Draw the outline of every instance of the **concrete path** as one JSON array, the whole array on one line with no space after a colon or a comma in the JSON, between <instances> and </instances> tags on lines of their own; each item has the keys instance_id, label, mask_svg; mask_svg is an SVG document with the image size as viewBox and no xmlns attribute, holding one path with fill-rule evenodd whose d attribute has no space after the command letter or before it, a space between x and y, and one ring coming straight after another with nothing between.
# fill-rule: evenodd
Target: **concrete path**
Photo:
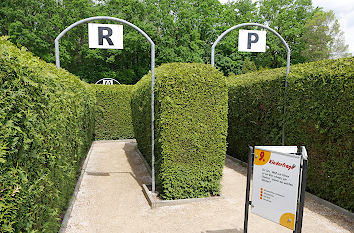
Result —
<instances>
[{"instance_id":1,"label":"concrete path","mask_svg":"<svg viewBox=\"0 0 354 233\"><path fill-rule=\"evenodd\" d=\"M121 232L134 233L189 233L243 233L243 227L245 191L246 183L246 168L226 158L222 184L222 191L223 199L185 204L178 206L162 207L155 209L151 209L142 191L141 184L150 182L150 176L144 162L139 156L136 149L136 144L134 140L125 140L123 141L109 141L95 142L88 156L86 169L84 165L82 178L79 182L79 188L72 205L72 210L67 212L67 217L63 222L61 232L72 233L88 232L97 233ZM354 232L353 219L347 218L324 206L311 199L307 198L304 213L303 232L313 233ZM278 233L285 232L291 233L292 231L251 213L249 219L249 233Z\"/></svg>"}]
</instances>

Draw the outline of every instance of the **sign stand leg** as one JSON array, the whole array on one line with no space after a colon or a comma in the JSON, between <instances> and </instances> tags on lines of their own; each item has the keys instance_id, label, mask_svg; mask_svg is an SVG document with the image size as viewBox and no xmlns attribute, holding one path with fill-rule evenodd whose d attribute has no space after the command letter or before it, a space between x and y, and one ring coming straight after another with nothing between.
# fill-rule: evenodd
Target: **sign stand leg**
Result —
<instances>
[{"instance_id":1,"label":"sign stand leg","mask_svg":"<svg viewBox=\"0 0 354 233\"><path fill-rule=\"evenodd\" d=\"M302 173L301 188L300 201L299 205L297 221L295 227L294 233L301 233L302 231L303 212L304 206L305 191L306 185L307 172L308 160L306 159L303 160Z\"/></svg>"},{"instance_id":2,"label":"sign stand leg","mask_svg":"<svg viewBox=\"0 0 354 233\"><path fill-rule=\"evenodd\" d=\"M248 220L249 206L251 204L249 200L250 188L250 184L252 171L253 159L253 153L254 148L250 146L249 147L249 157L248 162L247 179L246 195L245 202L245 206L244 223L244 233L247 233L248 224Z\"/></svg>"}]
</instances>

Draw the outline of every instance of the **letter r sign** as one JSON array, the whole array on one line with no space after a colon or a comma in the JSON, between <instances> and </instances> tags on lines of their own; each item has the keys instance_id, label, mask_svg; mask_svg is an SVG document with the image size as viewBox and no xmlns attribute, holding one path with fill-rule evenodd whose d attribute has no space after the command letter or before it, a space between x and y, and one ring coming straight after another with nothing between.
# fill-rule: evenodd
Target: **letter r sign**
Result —
<instances>
[{"instance_id":1,"label":"letter r sign","mask_svg":"<svg viewBox=\"0 0 354 233\"><path fill-rule=\"evenodd\" d=\"M239 30L238 51L247 52L265 52L266 50L266 31L250 30Z\"/></svg>"},{"instance_id":2,"label":"letter r sign","mask_svg":"<svg viewBox=\"0 0 354 233\"><path fill-rule=\"evenodd\" d=\"M123 49L123 25L111 24L101 24L89 23L88 26L88 30L89 48L115 49Z\"/></svg>"}]
</instances>

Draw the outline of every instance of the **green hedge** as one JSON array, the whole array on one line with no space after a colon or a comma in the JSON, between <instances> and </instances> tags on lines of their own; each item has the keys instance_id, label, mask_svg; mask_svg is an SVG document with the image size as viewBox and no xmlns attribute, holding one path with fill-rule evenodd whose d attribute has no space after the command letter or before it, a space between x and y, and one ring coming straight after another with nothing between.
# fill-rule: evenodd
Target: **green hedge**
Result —
<instances>
[{"instance_id":1,"label":"green hedge","mask_svg":"<svg viewBox=\"0 0 354 233\"><path fill-rule=\"evenodd\" d=\"M353 152L352 143L354 138L353 134L354 58L327 60L314 63L310 63L293 66L288 78L289 86L287 90L287 115L283 117L284 73L285 69L276 69L229 77L228 85L229 91L229 110L228 153L247 162L247 145L281 145L281 131L283 119L285 119L285 141L286 145L305 145L309 154L309 167L307 183L307 190L320 197L330 201L351 211L354 211L354 185Z\"/></svg>"},{"instance_id":2,"label":"green hedge","mask_svg":"<svg viewBox=\"0 0 354 233\"><path fill-rule=\"evenodd\" d=\"M134 138L134 132L132 122L130 102L131 102L131 94L134 86L130 85L98 85L92 84L91 87L95 90L97 102L97 110L95 118L96 118L95 137L96 140L112 140L121 139Z\"/></svg>"},{"instance_id":3,"label":"green hedge","mask_svg":"<svg viewBox=\"0 0 354 233\"><path fill-rule=\"evenodd\" d=\"M226 151L227 121L227 90L224 75L209 65L195 64L172 63L163 65L156 69L155 110L156 144L156 174L160 196L164 199L176 199L200 197L220 194L220 184ZM132 108L135 133L139 148L147 158L151 160L150 97L150 73L137 83L132 96Z\"/></svg>"},{"instance_id":4,"label":"green hedge","mask_svg":"<svg viewBox=\"0 0 354 233\"><path fill-rule=\"evenodd\" d=\"M73 75L64 70L58 69L52 64L48 64L35 57L24 48L19 49L14 46L2 36L0 42L0 175L0 232L57 232L63 216L74 189L81 161L86 154L93 138L95 97L89 86Z\"/></svg>"},{"instance_id":5,"label":"green hedge","mask_svg":"<svg viewBox=\"0 0 354 233\"><path fill-rule=\"evenodd\" d=\"M133 126L135 138L138 143L138 147L147 160L150 165L151 163L151 72L143 77L140 81L135 84L131 97L131 109Z\"/></svg>"}]
</instances>

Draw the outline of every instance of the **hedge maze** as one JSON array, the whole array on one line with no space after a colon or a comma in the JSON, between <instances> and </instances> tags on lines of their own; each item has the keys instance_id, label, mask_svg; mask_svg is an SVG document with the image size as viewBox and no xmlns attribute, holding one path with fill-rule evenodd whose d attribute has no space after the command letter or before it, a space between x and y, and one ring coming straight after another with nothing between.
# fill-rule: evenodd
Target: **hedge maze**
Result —
<instances>
[{"instance_id":1,"label":"hedge maze","mask_svg":"<svg viewBox=\"0 0 354 233\"><path fill-rule=\"evenodd\" d=\"M156 69L155 110L156 177L160 196L164 199L177 199L218 195L221 189L220 184L226 151L233 156L246 161L248 145L281 145L281 128L285 122L286 145L305 145L309 153L308 190L317 195L353 212L353 185L354 176L352 148L353 136L353 97L354 57L310 63L293 66L288 79L289 85L286 96L286 116L283 115L284 93L284 69L265 70L243 75L225 77L211 65L178 63L164 64ZM149 162L151 162L151 94L150 74L145 75L136 85L105 86L90 85L64 70L42 61L23 48L19 49L2 37L0 44L0 232L58 231L62 217L74 189L81 162L93 140L136 138L139 148Z\"/></svg>"}]
</instances>

